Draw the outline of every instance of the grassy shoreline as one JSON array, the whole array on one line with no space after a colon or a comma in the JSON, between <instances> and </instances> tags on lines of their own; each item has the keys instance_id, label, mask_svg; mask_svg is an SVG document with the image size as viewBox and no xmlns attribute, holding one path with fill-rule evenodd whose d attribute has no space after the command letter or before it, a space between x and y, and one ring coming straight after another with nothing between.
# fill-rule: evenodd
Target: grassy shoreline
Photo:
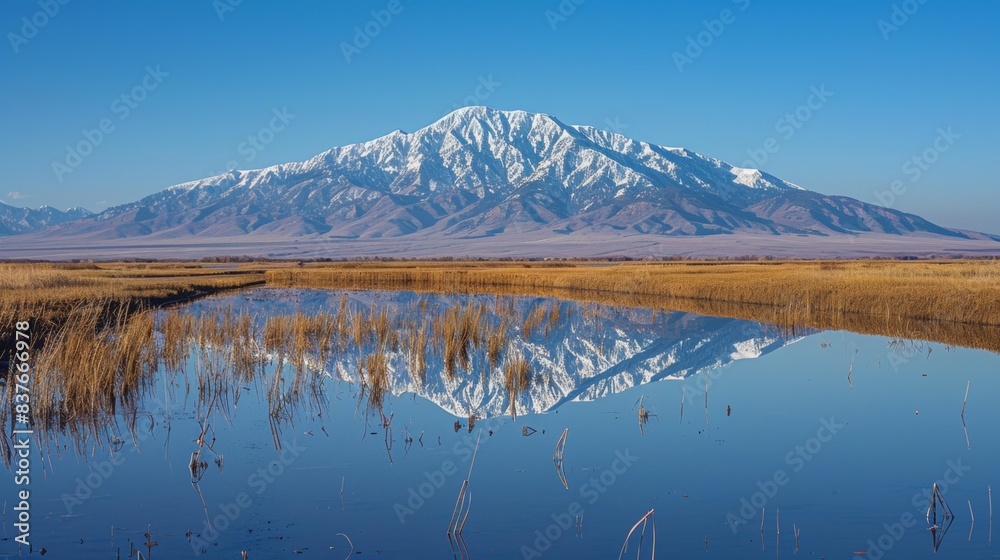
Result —
<instances>
[{"instance_id":1,"label":"grassy shoreline","mask_svg":"<svg viewBox=\"0 0 1000 560\"><path fill-rule=\"evenodd\" d=\"M265 284L264 269L258 265L249 265L229 270L221 270L194 265L158 263L111 263L98 265L33 263L0 264L0 352L0 364L5 364L11 350L14 324L18 321L31 320L34 344L39 347L49 335L58 330L74 312L90 309L96 311L99 324L115 321L121 313L129 314L145 309L167 306L230 290L237 290Z\"/></svg>"},{"instance_id":2,"label":"grassy shoreline","mask_svg":"<svg viewBox=\"0 0 1000 560\"><path fill-rule=\"evenodd\" d=\"M572 265L473 263L393 263L334 265L315 265L303 268L268 271L265 275L270 286L354 289L372 289L538 295L616 305L682 311L774 323L780 326L843 330L901 338L920 339L1000 351L1000 261L833 261L829 262L703 263L644 263Z\"/></svg>"},{"instance_id":3,"label":"grassy shoreline","mask_svg":"<svg viewBox=\"0 0 1000 560\"><path fill-rule=\"evenodd\" d=\"M79 307L99 306L110 320L118 312L158 307L225 291L260 286L397 290L546 296L614 305L682 311L760 321L783 326L846 330L902 338L921 339L1000 351L1000 261L863 261L678 262L674 263L413 261L322 263L270 262L243 263L226 268L198 263L0 264L0 323L5 337L15 321L32 319L42 338Z\"/></svg>"},{"instance_id":4,"label":"grassy shoreline","mask_svg":"<svg viewBox=\"0 0 1000 560\"><path fill-rule=\"evenodd\" d=\"M370 289L550 297L622 307L688 312L771 323L795 333L799 328L844 330L890 337L889 347L911 339L1000 351L1000 262L862 262L692 263L480 263L476 262L390 263L255 263L225 269L172 263L80 265L0 265L0 366L11 353L14 322L31 319L35 356L35 407L43 424L53 426L71 420L99 433L107 416L120 408L134 410L135 399L148 387L161 362L171 371L181 368L197 339L199 348L230 348L220 360L201 358L210 382L216 376L256 377L261 370L256 348L286 356L295 367L292 388L302 389L307 353L322 357L352 339L357 348L375 340L377 349L359 362L370 404L379 410L386 379L385 350L405 348L415 381L426 375L425 351L434 351L443 356L445 376L468 368L469 351L485 352L492 370L502 371L506 388L514 395L527 387L527 361L505 352L509 326L526 337L559 321L561 305L538 307L525 317L517 317L498 299L493 302L500 324L483 323L484 305L462 304L432 317L418 306L392 319L386 309L346 310L344 297L336 314L270 316L261 330L237 310L198 316L171 309L158 320L152 310L209 295L260 286L363 290ZM9 443L0 439L0 455L10 460ZM0 409L0 425L5 422L8 409ZM276 395L275 402L284 407L285 396ZM272 386L280 386L280 366ZM9 390L0 400L12 398Z\"/></svg>"}]
</instances>

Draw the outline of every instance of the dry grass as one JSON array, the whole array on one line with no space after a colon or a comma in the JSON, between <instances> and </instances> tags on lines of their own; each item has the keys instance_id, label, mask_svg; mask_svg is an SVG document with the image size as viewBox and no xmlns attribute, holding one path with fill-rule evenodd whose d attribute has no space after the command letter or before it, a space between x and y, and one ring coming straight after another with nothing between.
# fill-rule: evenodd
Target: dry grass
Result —
<instances>
[{"instance_id":1,"label":"dry grass","mask_svg":"<svg viewBox=\"0 0 1000 560\"><path fill-rule=\"evenodd\" d=\"M504 385L507 389L510 395L510 402L512 418L516 419L516 397L523 392L529 387L531 375L531 369L530 364L524 356L518 353L509 354L503 368Z\"/></svg>"},{"instance_id":2,"label":"dry grass","mask_svg":"<svg viewBox=\"0 0 1000 560\"><path fill-rule=\"evenodd\" d=\"M257 285L266 280L269 285L358 289L366 288L552 296L616 305L643 306L771 322L786 326L847 329L867 333L1000 349L995 330L978 328L981 324L1000 328L1000 261L831 261L735 263L715 262L650 263L467 263L459 262L314 264L299 268L286 263L245 264L226 270L195 264L171 263L127 264L0 264L0 326L6 327L19 320L32 319L36 339L42 340L81 305L97 305L104 309L101 321L111 321L120 309L135 310L225 290ZM400 342L378 327L364 331L359 309L354 317L338 312L335 331L359 344L375 336L394 345ZM562 310L552 307L549 317L532 316L521 328L530 338L543 324L547 332ZM0 353L12 345L0 339ZM344 326L356 326L350 334Z\"/></svg>"},{"instance_id":3,"label":"dry grass","mask_svg":"<svg viewBox=\"0 0 1000 560\"><path fill-rule=\"evenodd\" d=\"M57 425L69 421L100 427L105 414L114 414L120 405L134 405L156 370L159 358L154 337L153 314L147 310L132 315L122 312L115 317L113 322L106 321L98 307L88 306L73 310L46 349L38 353L35 364L33 403L34 419L44 426Z\"/></svg>"},{"instance_id":4,"label":"dry grass","mask_svg":"<svg viewBox=\"0 0 1000 560\"><path fill-rule=\"evenodd\" d=\"M385 352L375 351L365 358L364 363L364 374L362 378L363 385L368 395L368 399L369 403L374 409L381 410L390 385L388 363Z\"/></svg>"},{"instance_id":5,"label":"dry grass","mask_svg":"<svg viewBox=\"0 0 1000 560\"><path fill-rule=\"evenodd\" d=\"M178 372L182 370L190 356L190 340L195 328L194 317L188 313L181 313L174 309L167 312L164 316L162 327L164 338L162 350L164 365L169 371Z\"/></svg>"},{"instance_id":6,"label":"dry grass","mask_svg":"<svg viewBox=\"0 0 1000 560\"><path fill-rule=\"evenodd\" d=\"M171 263L129 264L118 263L95 265L73 264L0 263L0 356L0 363L6 359L12 330L7 327L18 321L30 320L35 343L41 343L82 307L93 308L99 324L112 324L120 314L181 301L225 290L243 288L264 283L264 267L248 265L229 270L221 270L198 265Z\"/></svg>"},{"instance_id":7,"label":"dry grass","mask_svg":"<svg viewBox=\"0 0 1000 560\"><path fill-rule=\"evenodd\" d=\"M770 322L789 327L831 328L906 338L923 338L940 342L1000 350L996 327L1000 327L1000 261L833 261L829 262L675 263L559 266L463 263L390 263L344 266L329 265L266 272L268 284L279 286L316 287L352 289L402 289L414 291L540 295L617 305L675 310ZM544 315L526 320L522 328L528 338L545 319Z\"/></svg>"},{"instance_id":8,"label":"dry grass","mask_svg":"<svg viewBox=\"0 0 1000 560\"><path fill-rule=\"evenodd\" d=\"M259 350L260 346L257 342L257 334L253 317L240 313L232 324L231 338L231 364L238 377L243 381L252 381L263 368L263 360Z\"/></svg>"},{"instance_id":9,"label":"dry grass","mask_svg":"<svg viewBox=\"0 0 1000 560\"><path fill-rule=\"evenodd\" d=\"M445 365L445 371L449 378L454 377L457 367L468 370L470 363L470 350L479 348L490 336L490 327L484 324L486 308L483 304L475 304L471 301L464 306L455 306L446 311L443 315L438 315L433 322L434 340L440 342L443 347L443 353Z\"/></svg>"},{"instance_id":10,"label":"dry grass","mask_svg":"<svg viewBox=\"0 0 1000 560\"><path fill-rule=\"evenodd\" d=\"M527 339L554 328L570 310L557 305L537 305L521 318L509 298L494 297L491 319L486 304L472 302L442 310L429 310L426 301L417 302L404 320L393 317L385 307L355 308L344 297L336 313L269 317L260 329L255 318L225 310L194 316L171 309L156 324L151 307L224 290L260 284L265 278L270 285L359 289L393 289L549 296L613 305L685 311L775 323L783 326L844 329L899 338L922 339L1000 351L1000 263L987 261L921 262L856 261L850 262L702 263L530 266L492 263L406 263L309 266L295 269L266 264L221 271L194 265L96 265L0 264L0 316L5 337L15 321L32 320L35 345L36 364L34 409L43 423L83 422L98 428L107 416L140 398L160 360L168 371L182 371L190 359L192 344L199 348L199 399L213 399L227 387L225 379L250 381L263 372L263 350L279 358L274 385L279 405L316 381L306 365L327 363L329 355L353 342L359 353L359 365L369 398L381 404L388 382L387 352L404 348L415 385L423 384L429 351L442 356L447 377L472 368L474 352L483 352L478 362L491 373L501 374L512 398L529 387L531 368L524 356L503 354L512 331ZM295 365L295 377L288 387L282 383L282 363ZM597 311L587 305L583 316L595 319ZM14 345L0 341L0 350Z\"/></svg>"},{"instance_id":11,"label":"dry grass","mask_svg":"<svg viewBox=\"0 0 1000 560\"><path fill-rule=\"evenodd\" d=\"M530 312L526 314L522 326L522 333L525 339L526 340L530 340L535 329L542 324L546 314L545 309L540 306L535 306Z\"/></svg>"},{"instance_id":12,"label":"dry grass","mask_svg":"<svg viewBox=\"0 0 1000 560\"><path fill-rule=\"evenodd\" d=\"M490 369L496 368L499 363L502 353L507 341L506 328L506 324L505 320L501 320L500 325L489 333L487 345L487 355Z\"/></svg>"},{"instance_id":13,"label":"dry grass","mask_svg":"<svg viewBox=\"0 0 1000 560\"><path fill-rule=\"evenodd\" d=\"M142 264L111 264L93 265L0 263L0 283L4 288L0 301L0 320L16 315L20 320L26 314L37 320L58 319L66 316L69 310L82 303L95 301L144 302L163 302L225 289L239 288L262 283L265 269L261 266L250 266L229 270L221 270L191 265Z\"/></svg>"},{"instance_id":14,"label":"dry grass","mask_svg":"<svg viewBox=\"0 0 1000 560\"><path fill-rule=\"evenodd\" d=\"M407 344L408 370L412 380L417 387L422 387L425 380L427 367L426 351L428 343L427 328L422 324L418 329L415 323L411 323L408 331Z\"/></svg>"}]
</instances>

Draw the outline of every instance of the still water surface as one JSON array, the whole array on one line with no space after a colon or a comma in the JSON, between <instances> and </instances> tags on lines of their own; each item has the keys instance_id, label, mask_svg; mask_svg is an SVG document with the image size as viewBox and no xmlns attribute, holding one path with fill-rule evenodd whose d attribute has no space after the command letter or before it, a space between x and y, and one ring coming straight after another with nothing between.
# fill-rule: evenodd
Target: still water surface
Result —
<instances>
[{"instance_id":1,"label":"still water surface","mask_svg":"<svg viewBox=\"0 0 1000 560\"><path fill-rule=\"evenodd\" d=\"M124 421L97 438L49 433L44 476L32 480L34 558L44 546L48 558L126 558L134 546L147 558L269 558L347 558L353 546L354 556L388 558L617 558L631 526L654 509L656 552L665 558L855 558L995 558L987 488L1000 482L1000 357L990 352L841 332L790 332L755 322L528 298L511 299L520 317L536 306L560 305L559 321L524 341L512 324L507 352L521 352L532 364L532 385L514 398L517 420L511 419L511 397L498 370L489 372L483 352L473 352L470 367L447 380L439 356L429 353L426 379L420 385L409 376L404 349L390 354L390 393L380 414L366 407L357 382L359 351L333 352L313 389L302 388L277 420L270 417L267 395L276 360L271 359L261 380L238 383L209 413L203 471L195 484L189 466L205 423L194 379L212 349L194 352L183 374L161 374L136 417L134 437ZM190 304L191 313L230 307L259 316L337 309L344 293L352 306L390 305L402 318L476 300L494 305L492 296L264 289ZM935 481L955 516L946 533L929 530L925 515ZM461 538L449 539L446 532L465 478L471 503ZM0 557L20 557L14 542L8 503ZM552 456L560 436L567 429L562 465L565 483ZM648 525L640 556L650 558L653 528ZM628 556L637 554L641 527L630 538ZM13 495L12 477L5 476L3 496ZM960 414L968 383L971 387L964 419ZM640 406L650 415L641 423ZM478 416L470 431L469 413Z\"/></svg>"}]
</instances>

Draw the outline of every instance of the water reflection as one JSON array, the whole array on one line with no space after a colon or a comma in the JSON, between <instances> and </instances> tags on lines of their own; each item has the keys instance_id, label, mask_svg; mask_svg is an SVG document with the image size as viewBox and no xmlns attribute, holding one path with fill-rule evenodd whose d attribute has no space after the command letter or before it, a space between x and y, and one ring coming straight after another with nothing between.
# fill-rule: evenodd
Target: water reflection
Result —
<instances>
[{"instance_id":1,"label":"water reflection","mask_svg":"<svg viewBox=\"0 0 1000 560\"><path fill-rule=\"evenodd\" d=\"M735 360L758 357L790 343L809 331L791 334L782 329L749 321L530 298L396 294L381 292L356 292L345 296L334 292L271 290L256 290L232 299L196 303L190 312L203 313L232 306L244 313L273 315L301 313L308 316L332 310L337 318L346 308L348 344L324 356L298 358L328 377L359 384L375 404L382 402L385 393L418 395L458 417L490 418L513 413L538 414L553 410L568 402L593 400L661 379L681 379L722 367ZM484 326L481 333L462 334L471 343L449 348L449 323L461 324L471 316ZM519 359L525 358L530 382L510 383L503 366ZM362 330L352 330L365 324L362 312L376 310L374 333L385 333L366 338ZM492 334L502 329L505 344L498 350L488 344Z\"/></svg>"},{"instance_id":2,"label":"water reflection","mask_svg":"<svg viewBox=\"0 0 1000 560\"><path fill-rule=\"evenodd\" d=\"M849 557L856 552L918 558L940 551L965 558L989 556L992 530L972 534L971 515L991 508L990 478L1000 470L1000 439L988 427L1000 423L998 357L987 352L833 332L793 332L755 322L536 298L264 289L200 302L155 316L158 368L135 374L132 395L96 416L57 415L38 425L46 474L33 483L35 542L70 557L182 557L328 557L377 554L392 558L547 557L608 558L619 552L650 554L653 509L659 518L660 555L739 557L790 555ZM937 480L941 499L960 506L946 518L924 522ZM0 541L0 556L18 553L9 541ZM953 523L970 538L944 536Z\"/></svg>"}]
</instances>

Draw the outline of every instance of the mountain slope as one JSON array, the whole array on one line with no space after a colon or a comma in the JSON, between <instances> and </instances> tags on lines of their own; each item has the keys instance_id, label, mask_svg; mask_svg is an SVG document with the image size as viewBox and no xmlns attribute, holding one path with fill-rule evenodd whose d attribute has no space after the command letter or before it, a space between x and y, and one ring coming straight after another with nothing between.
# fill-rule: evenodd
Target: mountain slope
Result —
<instances>
[{"instance_id":1,"label":"mountain slope","mask_svg":"<svg viewBox=\"0 0 1000 560\"><path fill-rule=\"evenodd\" d=\"M0 203L0 235L7 235L18 234L36 231L52 226L87 217L92 216L91 212L81 208L70 208L64 212L48 206L43 206L38 209L20 208Z\"/></svg>"},{"instance_id":2,"label":"mountain slope","mask_svg":"<svg viewBox=\"0 0 1000 560\"><path fill-rule=\"evenodd\" d=\"M538 236L600 231L679 236L744 233L760 235L923 234L960 239L985 238L977 234L943 228L916 216L847 198L817 194L758 170L744 169L683 149L653 145L592 127L567 125L548 115L471 106L453 112L429 126L409 134L397 131L371 141L332 149L306 161L247 171L238 171L178 185L132 203L112 208L94 217L58 227L53 234L105 240L140 237L153 240L208 239L248 235L271 239L361 239L398 238L413 235L464 239L536 232Z\"/></svg>"}]
</instances>

